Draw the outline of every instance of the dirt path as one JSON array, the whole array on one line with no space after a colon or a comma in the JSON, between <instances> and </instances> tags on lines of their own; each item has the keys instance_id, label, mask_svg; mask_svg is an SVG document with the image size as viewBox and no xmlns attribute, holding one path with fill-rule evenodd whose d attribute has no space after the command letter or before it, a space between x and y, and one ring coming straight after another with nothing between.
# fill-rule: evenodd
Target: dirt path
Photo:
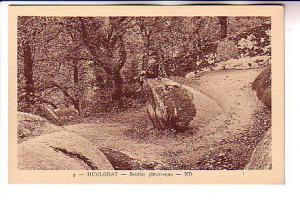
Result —
<instances>
[{"instance_id":1,"label":"dirt path","mask_svg":"<svg viewBox=\"0 0 300 200\"><path fill-rule=\"evenodd\" d=\"M230 70L213 72L209 72L191 80L191 87L204 93L218 102L223 109L225 111L215 119L199 129L190 131L185 133L173 133L169 132L161 133L151 130L151 123L148 118L147 113L144 107L136 110L129 110L119 114L111 114L100 118L95 122L67 126L66 129L76 132L90 141L105 152L110 160L116 161L120 158L127 160L131 159L140 164L136 168L142 168L165 169L242 169L246 164L254 148L263 135L264 131L270 127L270 113L264 107L261 102L257 100L255 93L250 87L251 83L255 78L263 69L250 69L248 70ZM118 169L122 169L122 163L118 163Z\"/></svg>"}]
</instances>

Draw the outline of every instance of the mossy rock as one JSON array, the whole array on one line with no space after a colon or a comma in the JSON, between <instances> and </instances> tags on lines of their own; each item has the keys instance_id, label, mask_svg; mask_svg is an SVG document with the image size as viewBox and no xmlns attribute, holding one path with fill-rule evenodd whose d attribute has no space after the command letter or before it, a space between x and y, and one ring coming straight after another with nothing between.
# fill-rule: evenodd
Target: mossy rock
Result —
<instances>
[{"instance_id":1,"label":"mossy rock","mask_svg":"<svg viewBox=\"0 0 300 200\"><path fill-rule=\"evenodd\" d=\"M20 143L37 136L43 135L55 132L64 130L63 128L52 123L46 119L39 116L28 113L20 112L18 112L18 125L17 129L18 135L18 143Z\"/></svg>"},{"instance_id":2,"label":"mossy rock","mask_svg":"<svg viewBox=\"0 0 300 200\"><path fill-rule=\"evenodd\" d=\"M213 100L208 97L202 93L191 88L180 84L170 80L166 78L155 78L153 79L145 79L143 82L143 87L146 98L148 102L147 105L147 109L149 116L152 121L154 126L158 129L174 129L179 131L188 129L191 127L191 123L198 127L202 123L206 123L221 112L220 106Z\"/></svg>"}]
</instances>

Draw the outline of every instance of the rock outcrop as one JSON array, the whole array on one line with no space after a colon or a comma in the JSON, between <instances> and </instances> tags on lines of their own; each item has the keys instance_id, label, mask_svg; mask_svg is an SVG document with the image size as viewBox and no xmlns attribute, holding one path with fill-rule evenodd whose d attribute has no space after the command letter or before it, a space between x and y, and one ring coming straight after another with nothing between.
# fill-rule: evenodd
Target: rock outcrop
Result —
<instances>
[{"instance_id":1,"label":"rock outcrop","mask_svg":"<svg viewBox=\"0 0 300 200\"><path fill-rule=\"evenodd\" d=\"M271 67L267 67L266 69L261 72L253 82L252 85L252 89L256 91L258 99L262 101L265 105L271 109Z\"/></svg>"},{"instance_id":2,"label":"rock outcrop","mask_svg":"<svg viewBox=\"0 0 300 200\"><path fill-rule=\"evenodd\" d=\"M207 123L209 121L221 112L220 106L213 100L206 96L206 95L187 86L182 85L171 80L166 78L147 78L143 80L143 89L147 99L147 110L150 118L153 123L154 127L161 129L167 129L184 130L194 125L200 126L199 125Z\"/></svg>"},{"instance_id":3,"label":"rock outcrop","mask_svg":"<svg viewBox=\"0 0 300 200\"><path fill-rule=\"evenodd\" d=\"M74 133L65 131L61 131L37 137L27 141L20 143L18 147L18 169L23 170L113 170L112 166L104 154L97 148L92 145L89 141L78 135Z\"/></svg>"},{"instance_id":4,"label":"rock outcrop","mask_svg":"<svg viewBox=\"0 0 300 200\"><path fill-rule=\"evenodd\" d=\"M54 125L46 119L39 116L28 113L18 112L18 143L25 141L34 137L55 132L64 130L62 127Z\"/></svg>"},{"instance_id":5,"label":"rock outcrop","mask_svg":"<svg viewBox=\"0 0 300 200\"><path fill-rule=\"evenodd\" d=\"M250 160L246 166L245 169L248 170L265 170L272 169L272 138L271 129L269 129L265 134L264 136L258 144L251 156Z\"/></svg>"}]
</instances>

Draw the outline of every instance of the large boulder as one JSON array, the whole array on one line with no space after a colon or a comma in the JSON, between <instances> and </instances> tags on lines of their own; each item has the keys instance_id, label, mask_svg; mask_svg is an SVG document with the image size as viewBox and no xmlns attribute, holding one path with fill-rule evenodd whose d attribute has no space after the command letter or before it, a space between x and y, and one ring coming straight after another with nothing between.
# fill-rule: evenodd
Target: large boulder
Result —
<instances>
[{"instance_id":1,"label":"large boulder","mask_svg":"<svg viewBox=\"0 0 300 200\"><path fill-rule=\"evenodd\" d=\"M212 119L220 113L221 109L217 102L206 96L206 95L187 86L185 86L166 78L147 78L143 80L143 89L147 99L147 110L150 118L156 128L161 129L167 129L184 130L194 126L198 127L206 123Z\"/></svg>"},{"instance_id":2,"label":"large boulder","mask_svg":"<svg viewBox=\"0 0 300 200\"><path fill-rule=\"evenodd\" d=\"M18 143L22 142L34 137L55 132L64 130L62 127L54 125L46 119L39 116L28 113L18 112L18 125L17 129L18 135Z\"/></svg>"},{"instance_id":3,"label":"large boulder","mask_svg":"<svg viewBox=\"0 0 300 200\"><path fill-rule=\"evenodd\" d=\"M74 133L65 131L62 131L37 137L27 141L20 143L18 147L18 169L23 170L113 170L112 166L104 154L97 148L87 140L80 136Z\"/></svg>"},{"instance_id":4,"label":"large boulder","mask_svg":"<svg viewBox=\"0 0 300 200\"><path fill-rule=\"evenodd\" d=\"M38 104L37 106L36 104L36 109L34 114L38 115L45 118L54 124L60 126L64 125L63 124L59 117L56 114L48 105L44 104Z\"/></svg>"},{"instance_id":5,"label":"large boulder","mask_svg":"<svg viewBox=\"0 0 300 200\"><path fill-rule=\"evenodd\" d=\"M252 84L252 89L256 91L258 99L260 99L267 107L271 108L271 67L269 66L259 74Z\"/></svg>"},{"instance_id":6,"label":"large boulder","mask_svg":"<svg viewBox=\"0 0 300 200\"><path fill-rule=\"evenodd\" d=\"M261 140L256 147L248 163L245 168L247 170L265 170L272 169L272 138L271 129L269 129Z\"/></svg>"}]
</instances>

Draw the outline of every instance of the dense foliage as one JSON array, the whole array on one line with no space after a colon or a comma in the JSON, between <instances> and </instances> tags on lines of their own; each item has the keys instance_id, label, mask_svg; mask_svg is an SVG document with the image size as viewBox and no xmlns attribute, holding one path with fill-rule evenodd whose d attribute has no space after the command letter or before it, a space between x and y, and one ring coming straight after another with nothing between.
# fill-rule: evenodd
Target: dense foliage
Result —
<instances>
[{"instance_id":1,"label":"dense foliage","mask_svg":"<svg viewBox=\"0 0 300 200\"><path fill-rule=\"evenodd\" d=\"M270 56L271 52L270 45L270 18L264 17L27 17L23 16L18 18L18 110L32 113L37 104L43 103L51 106L55 109L69 107L76 109L82 116L135 106L143 101L143 97L137 77L141 71L153 71L163 77L178 76L183 76L187 73L205 68L214 68L218 62L249 56L266 55Z\"/></svg>"}]
</instances>

